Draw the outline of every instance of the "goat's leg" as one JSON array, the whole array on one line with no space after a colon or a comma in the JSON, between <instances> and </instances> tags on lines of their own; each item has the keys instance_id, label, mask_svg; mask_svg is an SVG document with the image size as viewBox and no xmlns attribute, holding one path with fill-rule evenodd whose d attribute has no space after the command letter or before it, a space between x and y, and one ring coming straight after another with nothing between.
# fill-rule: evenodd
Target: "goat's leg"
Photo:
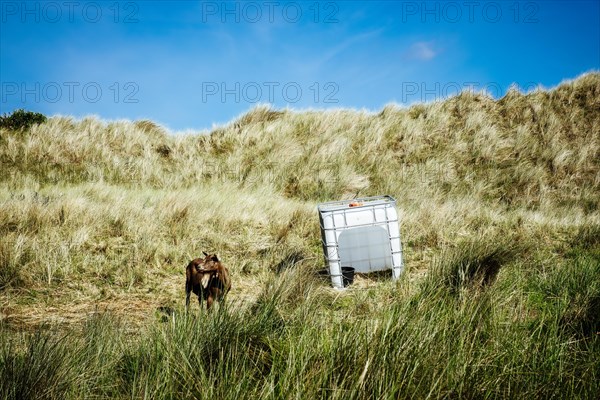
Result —
<instances>
[{"instance_id":1,"label":"goat's leg","mask_svg":"<svg viewBox=\"0 0 600 400\"><path fill-rule=\"evenodd\" d=\"M212 306L214 300L212 291L210 292L207 298L207 310L209 310Z\"/></svg>"},{"instance_id":2,"label":"goat's leg","mask_svg":"<svg viewBox=\"0 0 600 400\"><path fill-rule=\"evenodd\" d=\"M203 305L203 301L206 297L205 294L206 296L205 290L204 290L201 285L198 294L198 302L200 309L201 311L202 309Z\"/></svg>"},{"instance_id":3,"label":"goat's leg","mask_svg":"<svg viewBox=\"0 0 600 400\"><path fill-rule=\"evenodd\" d=\"M189 307L191 291L192 291L191 285L187 282L186 283L186 312L188 308Z\"/></svg>"}]
</instances>

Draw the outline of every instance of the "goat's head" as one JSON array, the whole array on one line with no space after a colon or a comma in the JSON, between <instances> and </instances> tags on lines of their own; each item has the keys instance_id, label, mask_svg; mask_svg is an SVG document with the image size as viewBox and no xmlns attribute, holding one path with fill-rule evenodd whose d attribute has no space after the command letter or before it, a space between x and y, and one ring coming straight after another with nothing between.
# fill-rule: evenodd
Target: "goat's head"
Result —
<instances>
[{"instance_id":1,"label":"goat's head","mask_svg":"<svg viewBox=\"0 0 600 400\"><path fill-rule=\"evenodd\" d=\"M216 254L209 254L205 252L202 253L205 255L204 261L205 265L207 263L213 262L211 263L218 262L219 262L219 260Z\"/></svg>"}]
</instances>

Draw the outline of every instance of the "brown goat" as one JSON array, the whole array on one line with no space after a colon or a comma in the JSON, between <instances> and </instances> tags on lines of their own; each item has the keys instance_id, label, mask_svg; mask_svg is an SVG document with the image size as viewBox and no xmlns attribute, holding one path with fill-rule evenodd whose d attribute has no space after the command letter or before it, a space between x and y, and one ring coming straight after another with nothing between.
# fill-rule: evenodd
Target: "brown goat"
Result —
<instances>
[{"instance_id":1,"label":"brown goat","mask_svg":"<svg viewBox=\"0 0 600 400\"><path fill-rule=\"evenodd\" d=\"M214 301L223 299L231 287L231 282L227 268L220 262L216 254L210 255L204 252L205 259L198 258L190 261L186 269L186 310L189 305L191 292L197 295L200 306L202 306L202 299L206 300L207 304L207 309L210 309Z\"/></svg>"}]
</instances>

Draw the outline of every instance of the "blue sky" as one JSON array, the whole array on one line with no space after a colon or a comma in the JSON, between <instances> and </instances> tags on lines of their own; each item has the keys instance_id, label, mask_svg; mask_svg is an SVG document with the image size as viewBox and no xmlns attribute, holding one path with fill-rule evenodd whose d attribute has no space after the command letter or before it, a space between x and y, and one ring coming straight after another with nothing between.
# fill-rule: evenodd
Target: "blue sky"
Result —
<instances>
[{"instance_id":1,"label":"blue sky","mask_svg":"<svg viewBox=\"0 0 600 400\"><path fill-rule=\"evenodd\" d=\"M1 0L0 31L0 112L5 113L21 107L49 115L97 115L105 119L152 119L175 131L209 129L213 124L226 123L258 104L270 103L276 107L300 109L349 108L377 110L389 103L407 104L444 98L463 88L485 89L498 98L514 83L525 90L541 85L548 88L600 67L600 9L598 0L574 1L276 1L51 1L29 2Z\"/></svg>"}]
</instances>

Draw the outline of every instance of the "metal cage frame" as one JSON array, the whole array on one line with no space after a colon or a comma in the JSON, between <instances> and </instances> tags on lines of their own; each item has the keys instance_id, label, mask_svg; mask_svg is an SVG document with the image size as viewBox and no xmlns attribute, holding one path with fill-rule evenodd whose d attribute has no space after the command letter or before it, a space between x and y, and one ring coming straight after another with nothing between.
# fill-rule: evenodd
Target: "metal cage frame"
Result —
<instances>
[{"instance_id":1,"label":"metal cage frame","mask_svg":"<svg viewBox=\"0 0 600 400\"><path fill-rule=\"evenodd\" d=\"M317 207L319 214L321 233L321 238L325 262L328 267L333 286L339 289L343 288L341 266L341 258L339 252L340 236L343 231L356 228L375 226L385 227L387 233L390 249L391 266L393 279L397 279L404 269L403 256L398 214L396 208L396 200L389 195L377 196L321 203ZM371 222L356 224L348 224L348 216L352 213L365 213L369 208L372 213ZM336 215L342 215L343 224L336 224ZM324 222L327 214L331 214L331 225ZM381 209L385 218L381 218ZM389 212L390 208L394 209L393 213ZM389 268L381 268L375 270L391 269ZM333 242L327 238L334 238Z\"/></svg>"}]
</instances>

